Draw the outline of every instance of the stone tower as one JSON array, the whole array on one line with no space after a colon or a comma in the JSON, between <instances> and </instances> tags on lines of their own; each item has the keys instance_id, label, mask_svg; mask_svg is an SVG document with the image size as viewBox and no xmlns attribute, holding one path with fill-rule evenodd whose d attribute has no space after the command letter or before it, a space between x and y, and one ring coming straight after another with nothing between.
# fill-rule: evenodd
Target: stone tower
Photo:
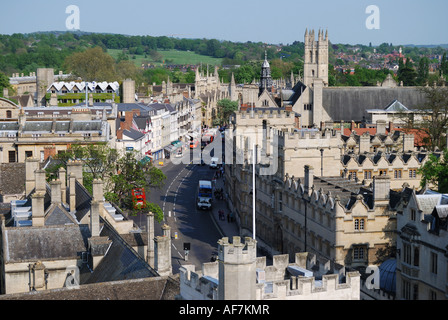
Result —
<instances>
[{"instance_id":1,"label":"stone tower","mask_svg":"<svg viewBox=\"0 0 448 320\"><path fill-rule=\"evenodd\" d=\"M123 103L135 103L135 81L130 79L125 79L127 80L124 80L122 85L123 87L122 94L123 92Z\"/></svg>"},{"instance_id":2,"label":"stone tower","mask_svg":"<svg viewBox=\"0 0 448 320\"><path fill-rule=\"evenodd\" d=\"M265 59L262 66L260 80L260 84L259 95L261 95L262 94L264 90L266 90L270 91L272 87L273 83L271 75L270 65L268 61L267 60L267 54L265 51Z\"/></svg>"},{"instance_id":3,"label":"stone tower","mask_svg":"<svg viewBox=\"0 0 448 320\"><path fill-rule=\"evenodd\" d=\"M306 29L305 36L305 46L304 79L304 84L307 86L312 86L314 79L322 79L324 86L328 86L328 45L329 44L328 37L328 31L325 32L325 36L323 31L319 30L318 35L317 42L315 36L315 31L312 29L309 33Z\"/></svg>"},{"instance_id":4,"label":"stone tower","mask_svg":"<svg viewBox=\"0 0 448 320\"><path fill-rule=\"evenodd\" d=\"M46 101L45 97L48 89L54 81L54 69L50 68L39 68L37 69L36 78L36 89L37 93L36 100L37 98L36 105L37 106L46 106Z\"/></svg>"},{"instance_id":5,"label":"stone tower","mask_svg":"<svg viewBox=\"0 0 448 320\"><path fill-rule=\"evenodd\" d=\"M218 300L255 300L256 284L256 241L248 237L245 238L245 243L242 243L240 237L233 237L233 243L229 243L228 238L223 238L218 241L219 280L218 293Z\"/></svg>"}]
</instances>

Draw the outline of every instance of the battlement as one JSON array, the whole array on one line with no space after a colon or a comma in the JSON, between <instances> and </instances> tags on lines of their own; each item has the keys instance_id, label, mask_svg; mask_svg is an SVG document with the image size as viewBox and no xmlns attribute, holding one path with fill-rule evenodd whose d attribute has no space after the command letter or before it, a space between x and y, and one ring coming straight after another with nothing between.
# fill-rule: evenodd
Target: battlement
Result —
<instances>
[{"instance_id":1,"label":"battlement","mask_svg":"<svg viewBox=\"0 0 448 320\"><path fill-rule=\"evenodd\" d=\"M255 300L285 299L290 300L316 299L337 300L359 300L360 294L360 274L356 272L349 272L345 273L345 269L341 266L310 253L305 252L296 254L294 263L289 263L289 255L274 255L272 265L266 266L266 257L255 258L256 269L252 269L256 276L253 289ZM255 245L255 241L250 238L246 238L243 244L238 237L234 237L232 245L226 237L219 240L220 248L228 254L224 256L225 261L220 259L216 262L203 264L202 271L195 272L195 267L191 265L183 265L180 269L180 293L183 299L190 300L217 300L219 290L248 290L251 286L243 288L238 287L238 274L235 268L232 272L233 278L236 282L227 283L220 278L221 274L219 268L221 264L229 264L227 258L241 254L252 253L252 249L242 249L247 246L250 248ZM232 288L220 288L228 285ZM235 249L238 253L230 252ZM345 281L340 280L345 276Z\"/></svg>"},{"instance_id":2,"label":"battlement","mask_svg":"<svg viewBox=\"0 0 448 320\"><path fill-rule=\"evenodd\" d=\"M219 246L218 251L218 259L223 262L231 264L252 263L256 260L256 241L249 237L245 237L245 243L241 242L241 238L236 235L233 239L233 243L230 243L228 237L224 237L218 241Z\"/></svg>"},{"instance_id":3,"label":"battlement","mask_svg":"<svg viewBox=\"0 0 448 320\"><path fill-rule=\"evenodd\" d=\"M267 109L258 108L253 111L250 107L245 110L240 110L235 113L236 124L244 124L240 122L241 120L256 119L290 119L294 120L295 116L294 112L290 110L266 108Z\"/></svg>"}]
</instances>

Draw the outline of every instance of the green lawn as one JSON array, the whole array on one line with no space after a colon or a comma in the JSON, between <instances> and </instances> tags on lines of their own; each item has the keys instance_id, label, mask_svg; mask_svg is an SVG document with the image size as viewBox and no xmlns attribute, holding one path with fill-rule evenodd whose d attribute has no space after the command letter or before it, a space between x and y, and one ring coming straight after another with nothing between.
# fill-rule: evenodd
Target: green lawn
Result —
<instances>
[{"instance_id":1,"label":"green lawn","mask_svg":"<svg viewBox=\"0 0 448 320\"><path fill-rule=\"evenodd\" d=\"M197 54L193 52L182 51L174 50L165 50L167 51L160 50L159 52L163 57L166 64L166 59L173 60L167 64L185 65L187 64L196 65L200 64L207 65L221 65L222 59L205 56ZM135 62L136 66L140 67L144 62L153 64L157 65L161 65L161 62L152 62L149 54L147 58L143 55L136 55L134 60L130 54L129 56L130 60ZM121 50L117 49L108 49L108 53L114 58L117 58Z\"/></svg>"}]
</instances>

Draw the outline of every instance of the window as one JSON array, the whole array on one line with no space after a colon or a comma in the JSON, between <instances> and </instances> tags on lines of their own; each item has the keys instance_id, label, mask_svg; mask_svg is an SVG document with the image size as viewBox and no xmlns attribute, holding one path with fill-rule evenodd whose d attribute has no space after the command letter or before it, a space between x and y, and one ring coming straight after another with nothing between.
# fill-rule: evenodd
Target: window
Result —
<instances>
[{"instance_id":1,"label":"window","mask_svg":"<svg viewBox=\"0 0 448 320\"><path fill-rule=\"evenodd\" d=\"M8 157L9 163L13 163L16 162L16 151L9 151L8 153Z\"/></svg>"},{"instance_id":2,"label":"window","mask_svg":"<svg viewBox=\"0 0 448 320\"><path fill-rule=\"evenodd\" d=\"M353 259L356 260L364 260L365 258L365 248L361 246L357 246L359 247L354 247L353 252Z\"/></svg>"},{"instance_id":3,"label":"window","mask_svg":"<svg viewBox=\"0 0 448 320\"><path fill-rule=\"evenodd\" d=\"M414 266L419 266L419 249L418 247L414 247L414 258L413 256L414 260Z\"/></svg>"},{"instance_id":4,"label":"window","mask_svg":"<svg viewBox=\"0 0 448 320\"><path fill-rule=\"evenodd\" d=\"M408 244L403 244L403 262L410 265L411 263L411 246Z\"/></svg>"},{"instance_id":5,"label":"window","mask_svg":"<svg viewBox=\"0 0 448 320\"><path fill-rule=\"evenodd\" d=\"M364 178L365 180L369 180L372 179L372 170L365 170L364 173Z\"/></svg>"},{"instance_id":6,"label":"window","mask_svg":"<svg viewBox=\"0 0 448 320\"><path fill-rule=\"evenodd\" d=\"M401 169L398 169L394 170L394 178L397 179L401 179L402 177L402 171Z\"/></svg>"},{"instance_id":7,"label":"window","mask_svg":"<svg viewBox=\"0 0 448 320\"><path fill-rule=\"evenodd\" d=\"M414 169L410 169L409 172L409 178L416 178L416 171L418 170Z\"/></svg>"},{"instance_id":8,"label":"window","mask_svg":"<svg viewBox=\"0 0 448 320\"><path fill-rule=\"evenodd\" d=\"M350 180L356 180L357 176L357 171L349 171L348 178Z\"/></svg>"},{"instance_id":9,"label":"window","mask_svg":"<svg viewBox=\"0 0 448 320\"><path fill-rule=\"evenodd\" d=\"M25 158L28 158L33 156L33 152L31 151L25 151Z\"/></svg>"},{"instance_id":10,"label":"window","mask_svg":"<svg viewBox=\"0 0 448 320\"><path fill-rule=\"evenodd\" d=\"M379 175L382 176L386 176L387 174L387 169L381 169L383 170L379 170Z\"/></svg>"},{"instance_id":11,"label":"window","mask_svg":"<svg viewBox=\"0 0 448 320\"><path fill-rule=\"evenodd\" d=\"M355 225L354 223L355 230L359 231L360 230L364 230L365 220L366 219L355 219L354 221Z\"/></svg>"},{"instance_id":12,"label":"window","mask_svg":"<svg viewBox=\"0 0 448 320\"><path fill-rule=\"evenodd\" d=\"M418 300L418 284L414 284L413 287L413 300Z\"/></svg>"},{"instance_id":13,"label":"window","mask_svg":"<svg viewBox=\"0 0 448 320\"><path fill-rule=\"evenodd\" d=\"M431 273L436 274L437 274L437 253L431 252L430 259L430 267Z\"/></svg>"},{"instance_id":14,"label":"window","mask_svg":"<svg viewBox=\"0 0 448 320\"><path fill-rule=\"evenodd\" d=\"M435 291L431 290L430 291L429 299L432 300L437 300L437 293Z\"/></svg>"},{"instance_id":15,"label":"window","mask_svg":"<svg viewBox=\"0 0 448 320\"><path fill-rule=\"evenodd\" d=\"M415 209L411 209L410 218L412 221L416 221L416 211Z\"/></svg>"},{"instance_id":16,"label":"window","mask_svg":"<svg viewBox=\"0 0 448 320\"><path fill-rule=\"evenodd\" d=\"M406 300L410 300L410 285L411 285L409 281L403 280L402 283L402 297Z\"/></svg>"},{"instance_id":17,"label":"window","mask_svg":"<svg viewBox=\"0 0 448 320\"><path fill-rule=\"evenodd\" d=\"M6 113L6 118L11 119L12 117L12 111L11 110L7 110Z\"/></svg>"}]
</instances>

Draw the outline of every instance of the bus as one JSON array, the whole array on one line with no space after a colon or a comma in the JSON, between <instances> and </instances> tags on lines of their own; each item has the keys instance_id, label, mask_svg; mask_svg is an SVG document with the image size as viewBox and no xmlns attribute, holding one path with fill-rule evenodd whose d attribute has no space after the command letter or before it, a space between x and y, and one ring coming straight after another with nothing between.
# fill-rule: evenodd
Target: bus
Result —
<instances>
[{"instance_id":1,"label":"bus","mask_svg":"<svg viewBox=\"0 0 448 320\"><path fill-rule=\"evenodd\" d=\"M212 203L212 182L208 180L201 180L200 179L198 188L197 205L198 209L211 209Z\"/></svg>"},{"instance_id":2,"label":"bus","mask_svg":"<svg viewBox=\"0 0 448 320\"><path fill-rule=\"evenodd\" d=\"M146 204L146 196L144 188L136 188L132 190L132 198L135 210L136 209L141 209L145 208Z\"/></svg>"}]
</instances>

